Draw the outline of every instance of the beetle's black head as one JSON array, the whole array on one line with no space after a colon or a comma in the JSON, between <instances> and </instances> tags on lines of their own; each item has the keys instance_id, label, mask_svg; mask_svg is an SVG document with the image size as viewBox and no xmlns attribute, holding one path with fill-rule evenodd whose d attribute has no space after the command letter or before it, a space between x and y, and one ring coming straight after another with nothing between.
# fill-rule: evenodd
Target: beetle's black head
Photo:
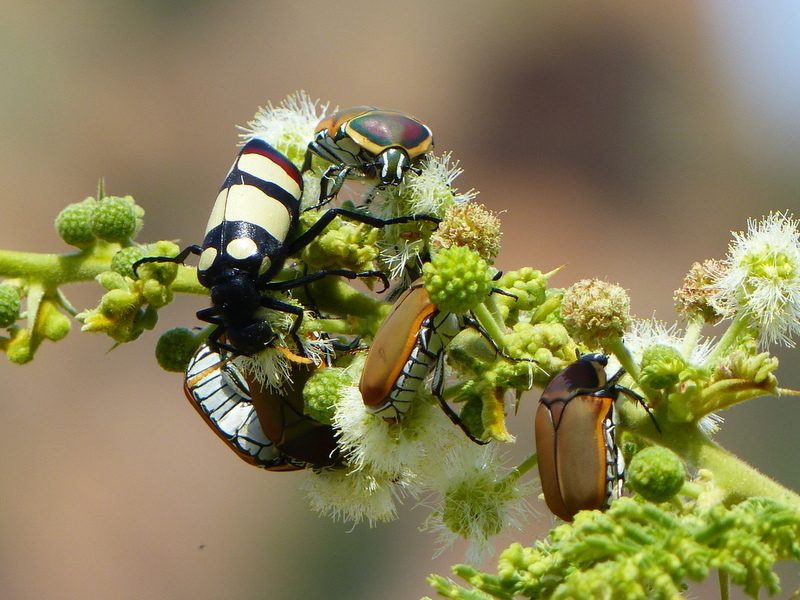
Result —
<instances>
[{"instance_id":1,"label":"beetle's black head","mask_svg":"<svg viewBox=\"0 0 800 600\"><path fill-rule=\"evenodd\" d=\"M249 274L233 269L228 269L222 274L216 277L211 288L211 301L218 314L226 326L241 326L252 322L256 312L261 305L261 296Z\"/></svg>"}]
</instances>

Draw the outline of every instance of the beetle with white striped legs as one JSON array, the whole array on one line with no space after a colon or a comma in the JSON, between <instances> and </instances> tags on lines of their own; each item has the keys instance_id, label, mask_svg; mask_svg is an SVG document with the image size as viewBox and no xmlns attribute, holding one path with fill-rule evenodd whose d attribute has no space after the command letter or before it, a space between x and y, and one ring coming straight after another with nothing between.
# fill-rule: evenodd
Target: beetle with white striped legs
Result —
<instances>
[{"instance_id":1,"label":"beetle with white striped legs","mask_svg":"<svg viewBox=\"0 0 800 600\"><path fill-rule=\"evenodd\" d=\"M184 387L187 398L211 429L245 462L272 471L292 471L307 468L319 469L338 466L340 459L333 428L309 417L303 413L303 387L316 368L305 364L291 363L292 379L285 387L278 389L260 384L250 376L244 374L236 364L205 343L196 351L186 371Z\"/></svg>"},{"instance_id":2,"label":"beetle with white striped legs","mask_svg":"<svg viewBox=\"0 0 800 600\"><path fill-rule=\"evenodd\" d=\"M321 120L316 128L314 140L309 144L303 168L303 173L311 168L312 152L332 164L323 176L319 203L325 204L336 196L347 179L358 179L377 182L380 187L399 185L407 171L420 172L418 166L425 155L432 150L434 141L432 132L425 124L405 113L393 110L384 110L368 106L360 106L337 112Z\"/></svg>"},{"instance_id":3,"label":"beetle with white striped legs","mask_svg":"<svg viewBox=\"0 0 800 600\"><path fill-rule=\"evenodd\" d=\"M477 438L469 431L456 413L443 398L445 349L455 336L468 326L476 328L502 356L511 360L525 360L506 356L476 323L465 315L456 314L440 310L431 300L421 281L417 280L398 298L374 338L365 363L359 385L361 395L367 410L380 416L388 422L398 422L407 411L426 378L433 372L432 389L446 415L473 441L479 444L488 443Z\"/></svg>"},{"instance_id":4,"label":"beetle with white striped legs","mask_svg":"<svg viewBox=\"0 0 800 600\"><path fill-rule=\"evenodd\" d=\"M262 140L254 138L244 146L224 182L211 212L202 246L189 246L175 257L145 257L133 265L135 273L141 264L151 262L183 262L189 254L199 255L198 281L210 290L212 306L197 312L198 319L218 326L209 338L210 342L239 354L252 355L270 346L277 337L268 322L257 316L258 310L263 307L293 314L295 318L289 332L303 351L296 334L302 321L303 311L301 307L266 296L262 292L284 291L308 284L331 274L347 278L378 277L388 288L388 280L381 271L356 272L346 269L323 270L285 281L274 281L288 257L296 254L310 243L338 216L377 227L420 220L438 223L438 219L422 214L383 220L369 215L336 208L327 211L307 231L296 237L303 185L299 170L284 155ZM224 333L227 344L220 344L219 339Z\"/></svg>"}]
</instances>

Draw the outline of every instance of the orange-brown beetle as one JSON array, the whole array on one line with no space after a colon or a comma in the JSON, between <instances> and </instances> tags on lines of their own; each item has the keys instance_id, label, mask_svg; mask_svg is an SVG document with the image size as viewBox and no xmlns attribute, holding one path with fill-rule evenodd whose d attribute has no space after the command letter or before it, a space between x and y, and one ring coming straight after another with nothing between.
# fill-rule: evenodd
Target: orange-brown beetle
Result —
<instances>
[{"instance_id":1,"label":"orange-brown beetle","mask_svg":"<svg viewBox=\"0 0 800 600\"><path fill-rule=\"evenodd\" d=\"M535 433L539 472L543 491L548 508L557 516L571 522L578 511L603 509L611 498L621 495L624 477L624 460L615 441L614 404L621 392L641 402L656 423L641 396L617 383L625 372L621 368L611 379L605 374L608 358L601 354L586 354L568 366L552 380L542 394L535 419Z\"/></svg>"}]
</instances>

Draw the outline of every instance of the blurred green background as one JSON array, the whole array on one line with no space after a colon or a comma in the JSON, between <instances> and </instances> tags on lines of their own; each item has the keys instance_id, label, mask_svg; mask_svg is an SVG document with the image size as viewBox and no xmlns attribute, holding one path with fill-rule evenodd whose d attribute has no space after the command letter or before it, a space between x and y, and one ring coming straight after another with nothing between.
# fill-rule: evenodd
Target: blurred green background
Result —
<instances>
[{"instance_id":1,"label":"blurred green background","mask_svg":"<svg viewBox=\"0 0 800 600\"><path fill-rule=\"evenodd\" d=\"M568 262L553 283L564 287L583 277L604 277L631 290L635 315L673 321L672 295L693 261L724 256L730 233L771 210L797 210L800 187L800 5L750 1L571 3L500 1L309 2L96 1L6 0L0 10L0 195L0 246L28 251L65 251L51 224L61 207L94 194L101 174L111 194L132 194L147 212L142 241L179 238L183 244L198 242L215 194L237 151L237 130L263 105L301 89L341 107L363 104L402 109L424 120L436 133L437 151L452 150L466 172L455 185L480 190L479 200L502 214L505 235L498 267L507 271L527 264L546 271ZM151 355L157 333L111 352L108 338L74 333L57 345L44 345L33 363L22 368L0 361L2 417L0 421L0 597L9 599L344 598L414 599L431 592L423 578L463 559L463 544L433 560L434 537L417 529L428 512L408 500L399 521L373 529L332 522L309 513L294 475L263 473L234 458L183 400L181 377L160 372ZM800 410L794 398L760 399L727 411L719 441L790 487L800 488L797 454ZM532 413L539 394L530 392L510 426L518 436L517 455L532 451ZM158 330L196 324L193 313L206 303L197 298L181 298L164 312ZM515 539L531 543L554 523L542 502L531 499L539 513ZM784 349L779 374L782 386L800 388L798 350ZM66 290L77 307L95 306L99 289L94 285ZM796 567L782 569L786 596L800 584ZM695 596L714 597L714 585L694 589Z\"/></svg>"}]
</instances>

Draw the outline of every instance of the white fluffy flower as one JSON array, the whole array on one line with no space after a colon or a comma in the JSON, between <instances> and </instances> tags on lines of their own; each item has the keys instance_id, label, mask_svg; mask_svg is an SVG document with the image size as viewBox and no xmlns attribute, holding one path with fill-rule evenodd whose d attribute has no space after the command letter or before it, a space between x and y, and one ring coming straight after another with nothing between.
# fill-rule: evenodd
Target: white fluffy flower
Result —
<instances>
[{"instance_id":1,"label":"white fluffy flower","mask_svg":"<svg viewBox=\"0 0 800 600\"><path fill-rule=\"evenodd\" d=\"M302 485L307 494L311 509L323 516L329 516L334 519L356 524L366 519L372 527L378 522L387 522L397 518L396 501L403 490L402 486L384 477L377 476L367 470L336 469L314 472L308 470L304 472L305 480Z\"/></svg>"},{"instance_id":2,"label":"white fluffy flower","mask_svg":"<svg viewBox=\"0 0 800 600\"><path fill-rule=\"evenodd\" d=\"M508 477L509 471L498 457L495 445L480 446L471 443L453 449L440 457L441 468L434 478L425 481L426 486L439 491L441 495L438 505L426 522L426 527L437 534L441 552L451 545L459 536L471 542L465 559L472 564L479 564L485 555L494 551L489 540L509 527L519 528L531 510L525 498L532 493L533 482L521 484L516 477Z\"/></svg>"},{"instance_id":3,"label":"white fluffy flower","mask_svg":"<svg viewBox=\"0 0 800 600\"><path fill-rule=\"evenodd\" d=\"M421 173L417 176L406 177L405 188L397 193L409 196L411 205L411 212L421 214L441 214L444 209L452 203L470 201L477 196L476 190L470 190L464 193L458 193L452 186L453 181L464 171L458 165L458 161L451 162L452 154L448 152L438 157L431 154L423 162L421 166Z\"/></svg>"},{"instance_id":4,"label":"white fluffy flower","mask_svg":"<svg viewBox=\"0 0 800 600\"><path fill-rule=\"evenodd\" d=\"M735 233L726 258L726 273L713 284L719 289L716 300L737 312L746 314L759 331L763 343L779 342L789 346L795 345L790 336L800 333L800 234L797 220L787 213L771 213L760 221L748 220L748 231Z\"/></svg>"}]
</instances>

